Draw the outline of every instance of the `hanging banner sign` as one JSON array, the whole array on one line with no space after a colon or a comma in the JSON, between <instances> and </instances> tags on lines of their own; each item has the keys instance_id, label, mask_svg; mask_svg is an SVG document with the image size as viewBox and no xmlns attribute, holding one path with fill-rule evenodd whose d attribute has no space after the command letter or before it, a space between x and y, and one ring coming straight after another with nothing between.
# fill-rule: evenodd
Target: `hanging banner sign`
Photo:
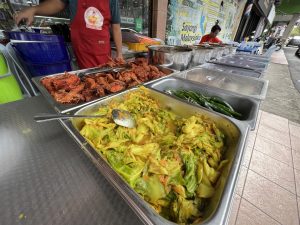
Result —
<instances>
[{"instance_id":1,"label":"hanging banner sign","mask_svg":"<svg viewBox=\"0 0 300 225\"><path fill-rule=\"evenodd\" d=\"M234 0L169 0L168 7L168 13L166 35L166 40L167 44L172 45L185 45L196 44L200 42L202 36L210 32L211 28L216 24L216 21L219 21L219 25L221 26L222 30L219 36L225 40L231 39L232 34L232 30L236 12L237 6Z\"/></svg>"},{"instance_id":2,"label":"hanging banner sign","mask_svg":"<svg viewBox=\"0 0 300 225\"><path fill-rule=\"evenodd\" d=\"M171 45L186 45L196 43L200 41L202 34L204 30L203 24L201 24L201 19L203 15L202 12L203 11L201 2L193 0L170 0L168 6L168 12L167 29L166 33L167 37L167 43Z\"/></svg>"},{"instance_id":3,"label":"hanging banner sign","mask_svg":"<svg viewBox=\"0 0 300 225\"><path fill-rule=\"evenodd\" d=\"M181 39L181 44L185 45L186 44L194 43L199 40L201 36L200 34L199 27L197 25L193 25L193 23L189 22L183 22L181 32L180 31Z\"/></svg>"}]
</instances>

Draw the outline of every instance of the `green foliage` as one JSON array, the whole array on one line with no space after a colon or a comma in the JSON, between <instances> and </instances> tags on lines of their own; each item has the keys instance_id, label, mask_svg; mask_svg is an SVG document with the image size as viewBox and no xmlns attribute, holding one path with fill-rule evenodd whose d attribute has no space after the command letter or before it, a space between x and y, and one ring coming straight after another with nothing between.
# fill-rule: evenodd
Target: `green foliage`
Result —
<instances>
[{"instance_id":1,"label":"green foliage","mask_svg":"<svg viewBox=\"0 0 300 225\"><path fill-rule=\"evenodd\" d=\"M290 36L292 37L296 36L300 36L300 26L295 26L291 32Z\"/></svg>"}]
</instances>

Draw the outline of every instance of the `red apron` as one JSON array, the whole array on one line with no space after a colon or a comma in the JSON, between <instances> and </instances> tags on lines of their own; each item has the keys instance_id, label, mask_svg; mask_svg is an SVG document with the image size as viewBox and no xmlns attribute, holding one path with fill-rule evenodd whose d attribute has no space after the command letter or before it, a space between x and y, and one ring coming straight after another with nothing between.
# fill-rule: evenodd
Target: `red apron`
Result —
<instances>
[{"instance_id":1,"label":"red apron","mask_svg":"<svg viewBox=\"0 0 300 225\"><path fill-rule=\"evenodd\" d=\"M77 7L77 11L74 19L71 24L71 37L72 45L78 64L81 69L87 68L94 67L107 62L110 55L111 50L110 43L110 24L111 20L110 5L110 0L102 0L98 1L90 0L78 0Z\"/></svg>"}]
</instances>

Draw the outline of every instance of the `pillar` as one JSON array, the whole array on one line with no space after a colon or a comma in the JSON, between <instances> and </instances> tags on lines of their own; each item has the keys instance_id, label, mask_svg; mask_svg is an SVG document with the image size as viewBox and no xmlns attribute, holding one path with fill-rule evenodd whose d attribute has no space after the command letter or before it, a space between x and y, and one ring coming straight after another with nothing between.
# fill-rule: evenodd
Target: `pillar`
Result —
<instances>
[{"instance_id":1,"label":"pillar","mask_svg":"<svg viewBox=\"0 0 300 225\"><path fill-rule=\"evenodd\" d=\"M240 23L243 16L245 5L246 7L247 0L239 0L241 1L237 1L238 6L236 15L235 19L236 23L234 23L232 31L231 39L234 40L235 37L237 33L239 26Z\"/></svg>"},{"instance_id":2,"label":"pillar","mask_svg":"<svg viewBox=\"0 0 300 225\"><path fill-rule=\"evenodd\" d=\"M158 38L162 40L165 40L166 28L167 18L167 14L168 0L153 0L153 4L152 23L152 36L156 38Z\"/></svg>"},{"instance_id":3,"label":"pillar","mask_svg":"<svg viewBox=\"0 0 300 225\"><path fill-rule=\"evenodd\" d=\"M292 18L288 24L288 25L285 30L283 34L282 39L286 40L289 36L296 22L300 17L300 14L294 14Z\"/></svg>"}]
</instances>

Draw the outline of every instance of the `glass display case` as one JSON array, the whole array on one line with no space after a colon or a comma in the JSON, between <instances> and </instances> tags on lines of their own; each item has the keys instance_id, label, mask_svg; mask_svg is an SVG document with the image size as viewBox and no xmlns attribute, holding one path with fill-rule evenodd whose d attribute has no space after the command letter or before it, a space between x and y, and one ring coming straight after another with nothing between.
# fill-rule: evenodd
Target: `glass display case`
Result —
<instances>
[{"instance_id":1,"label":"glass display case","mask_svg":"<svg viewBox=\"0 0 300 225\"><path fill-rule=\"evenodd\" d=\"M150 28L151 27L150 22L151 15L150 14L151 12L152 0L120 0L119 3L120 7L121 21L121 27L125 28L129 28L134 30L145 35L149 36Z\"/></svg>"}]
</instances>

